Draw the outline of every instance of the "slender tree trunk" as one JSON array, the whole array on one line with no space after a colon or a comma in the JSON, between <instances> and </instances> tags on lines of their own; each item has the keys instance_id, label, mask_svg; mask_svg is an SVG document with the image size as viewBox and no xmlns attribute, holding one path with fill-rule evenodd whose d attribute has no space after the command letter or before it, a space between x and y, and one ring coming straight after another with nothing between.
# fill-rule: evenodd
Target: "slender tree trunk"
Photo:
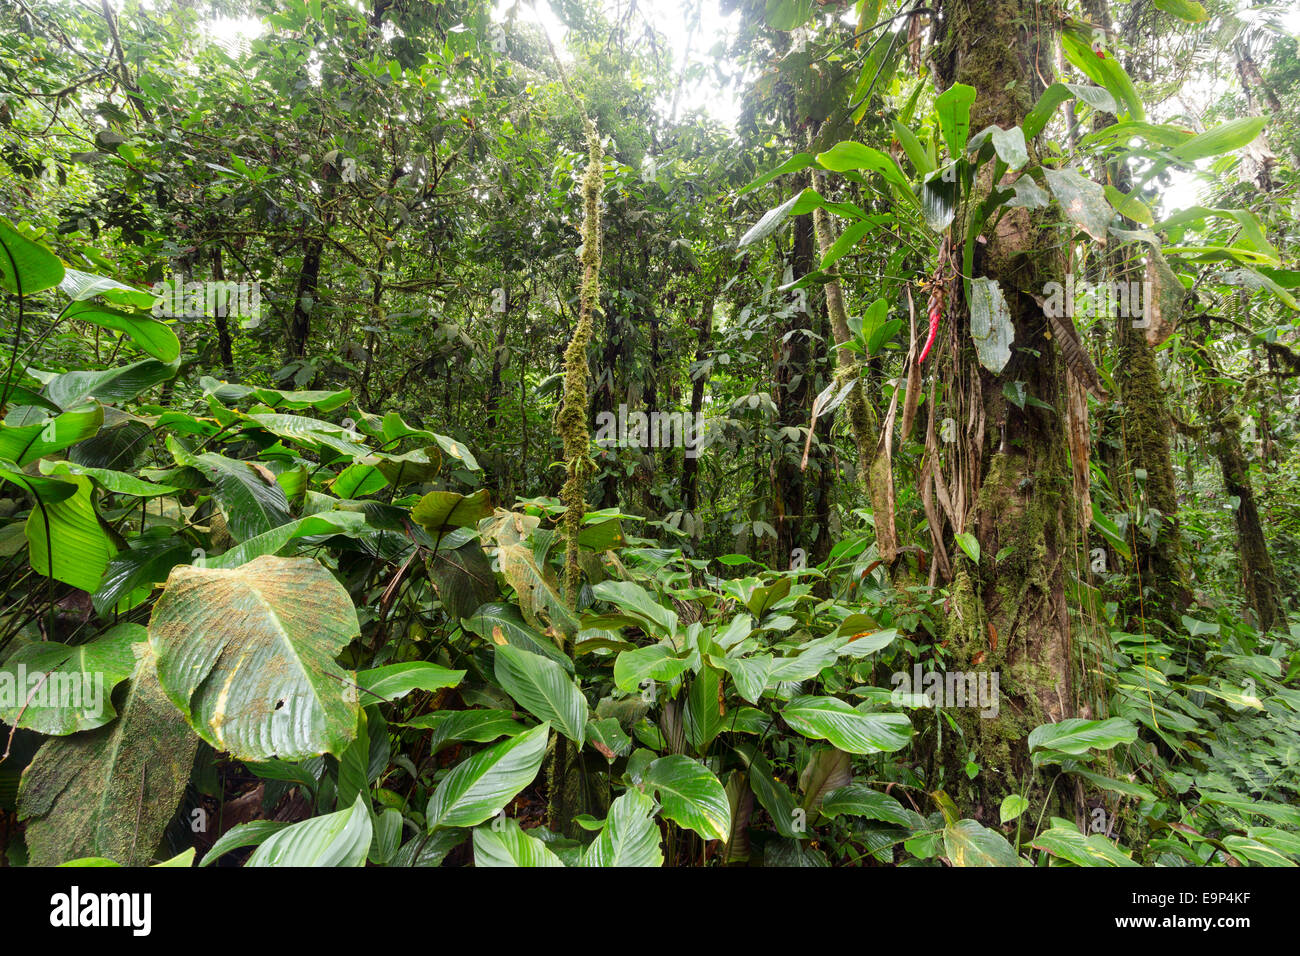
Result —
<instances>
[{"instance_id":1,"label":"slender tree trunk","mask_svg":"<svg viewBox=\"0 0 1300 956\"><path fill-rule=\"evenodd\" d=\"M777 409L777 429L799 429L809 425L811 398L811 357L809 336L810 314L806 307L796 310L778 331L775 340L776 359L774 371L773 396ZM787 567L792 552L806 544L805 515L806 496L804 474L799 466L804 442L778 437L770 470L778 567ZM797 217L794 226L794 242L790 261L796 278L806 275L815 268L814 255L813 224L810 215ZM806 303L806 294L800 298Z\"/></svg>"},{"instance_id":2,"label":"slender tree trunk","mask_svg":"<svg viewBox=\"0 0 1300 956\"><path fill-rule=\"evenodd\" d=\"M697 365L705 360L712 335L713 317L716 301L716 289L707 295L698 319L695 361ZM685 456L683 460L683 495L685 509L694 515L699 505L698 475L698 457ZM690 413L692 422L699 423L708 376L703 370L697 370L692 376Z\"/></svg>"},{"instance_id":3,"label":"slender tree trunk","mask_svg":"<svg viewBox=\"0 0 1300 956\"><path fill-rule=\"evenodd\" d=\"M232 344L227 313L228 309L228 296L224 295L217 296L216 313L214 320L217 333L220 358L228 380L233 380L235 377ZM219 245L213 245L212 250L212 267L214 281L225 284L225 277L221 250Z\"/></svg>"}]
</instances>

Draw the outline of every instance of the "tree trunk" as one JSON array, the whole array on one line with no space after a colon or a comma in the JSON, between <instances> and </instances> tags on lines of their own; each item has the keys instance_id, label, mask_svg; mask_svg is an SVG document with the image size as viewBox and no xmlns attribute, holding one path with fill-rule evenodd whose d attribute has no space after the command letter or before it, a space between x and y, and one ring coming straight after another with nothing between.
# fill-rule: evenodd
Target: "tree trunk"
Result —
<instances>
[{"instance_id":1,"label":"tree trunk","mask_svg":"<svg viewBox=\"0 0 1300 956\"><path fill-rule=\"evenodd\" d=\"M1063 423L1065 365L1034 297L1064 276L1060 237L1051 226L1058 214L1007 208L995 228L985 222L973 254L973 276L995 279L1004 295L1014 329L1013 357L996 375L979 364L971 338L968 302L944 317L952 348L931 354L946 382L946 408L931 413L955 420L958 439L943 452L946 490L955 532L973 533L980 546L978 563L956 550L946 629L947 666L965 672L991 671L1000 675L997 716L982 717L980 708L953 709L965 737L954 735L940 719L945 787L964 810L995 825L1002 797L1022 790L1030 767L1025 739L1036 726L1074 716L1069 617L1065 594L1065 568L1072 565L1073 487ZM944 6L943 34L936 58L941 86L962 82L977 89L969 127L975 132L993 123L1006 128L1020 124L1044 88L1038 76L1051 73L1052 41L1045 19L1030 0L954 0ZM1027 401L1022 409L1005 397L1003 388L1018 381L1048 409ZM968 207L974 210L992 187L992 163L984 165ZM983 771L970 781L963 770L970 759ZM952 282L953 293L962 292L960 277ZM954 294L947 300L955 306L965 296Z\"/></svg>"}]
</instances>

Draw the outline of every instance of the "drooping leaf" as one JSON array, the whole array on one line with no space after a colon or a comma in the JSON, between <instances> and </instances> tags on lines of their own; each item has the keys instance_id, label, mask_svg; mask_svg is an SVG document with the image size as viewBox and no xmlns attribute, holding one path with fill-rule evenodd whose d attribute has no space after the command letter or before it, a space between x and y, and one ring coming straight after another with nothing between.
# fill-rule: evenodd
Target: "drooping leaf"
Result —
<instances>
[{"instance_id":1,"label":"drooping leaf","mask_svg":"<svg viewBox=\"0 0 1300 956\"><path fill-rule=\"evenodd\" d=\"M65 268L57 256L42 246L16 231L7 220L0 218L0 287L9 292L28 296L57 286L64 278Z\"/></svg>"},{"instance_id":2,"label":"drooping leaf","mask_svg":"<svg viewBox=\"0 0 1300 956\"><path fill-rule=\"evenodd\" d=\"M9 687L10 693L0 692L0 722L51 736L63 736L100 727L117 716L110 699L114 689L136 669L136 658L133 645L148 639L147 630L138 624L122 623L106 631L92 641L76 646L50 641L35 642L19 648L0 668L0 688Z\"/></svg>"}]
</instances>

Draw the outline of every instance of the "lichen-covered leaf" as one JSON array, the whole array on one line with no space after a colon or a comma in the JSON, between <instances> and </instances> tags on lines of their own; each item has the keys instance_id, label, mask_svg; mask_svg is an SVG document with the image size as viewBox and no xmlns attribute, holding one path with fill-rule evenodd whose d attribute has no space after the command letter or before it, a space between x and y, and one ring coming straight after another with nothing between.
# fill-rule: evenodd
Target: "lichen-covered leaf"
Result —
<instances>
[{"instance_id":1,"label":"lichen-covered leaf","mask_svg":"<svg viewBox=\"0 0 1300 956\"><path fill-rule=\"evenodd\" d=\"M1068 219L1073 222L1100 244L1105 244L1107 237L1107 228L1114 215L1114 211L1107 201L1103 187L1070 170L1058 170L1043 166L1042 171L1050 188Z\"/></svg>"},{"instance_id":2,"label":"lichen-covered leaf","mask_svg":"<svg viewBox=\"0 0 1300 956\"><path fill-rule=\"evenodd\" d=\"M106 727L46 741L24 772L19 791L19 817L27 820L26 837L32 866L47 866L87 856L105 857L129 865L146 865L150 860L186 789L199 741L159 687L152 647L143 642L132 645L138 654L134 673L119 703L121 717Z\"/></svg>"},{"instance_id":3,"label":"lichen-covered leaf","mask_svg":"<svg viewBox=\"0 0 1300 956\"><path fill-rule=\"evenodd\" d=\"M332 574L313 559L264 556L232 570L181 566L173 569L149 623L149 636L158 656L158 672L163 688L203 738L216 748L244 760L289 759L327 752L340 754L353 737L357 723L358 695L354 675L337 665L334 658L360 630L352 600Z\"/></svg>"},{"instance_id":4,"label":"lichen-covered leaf","mask_svg":"<svg viewBox=\"0 0 1300 956\"><path fill-rule=\"evenodd\" d=\"M991 372L998 374L1004 369L1011 356L1010 347L1014 339L1014 331L1009 310L997 281L982 276L971 280L971 330L980 363Z\"/></svg>"}]
</instances>

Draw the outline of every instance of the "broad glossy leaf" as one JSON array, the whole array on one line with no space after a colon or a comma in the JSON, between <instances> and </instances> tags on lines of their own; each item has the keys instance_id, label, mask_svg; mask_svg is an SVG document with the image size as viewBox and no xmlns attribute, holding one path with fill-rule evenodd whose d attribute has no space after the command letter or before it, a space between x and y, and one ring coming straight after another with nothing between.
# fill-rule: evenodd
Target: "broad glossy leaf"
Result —
<instances>
[{"instance_id":1,"label":"broad glossy leaf","mask_svg":"<svg viewBox=\"0 0 1300 956\"><path fill-rule=\"evenodd\" d=\"M1020 867L1022 863L1011 844L1000 834L983 826L974 820L965 819L953 822L945 827L943 835L946 855L954 867Z\"/></svg>"},{"instance_id":2,"label":"broad glossy leaf","mask_svg":"<svg viewBox=\"0 0 1300 956\"><path fill-rule=\"evenodd\" d=\"M536 777L542 763L550 730L549 724L544 723L532 729L477 753L457 764L438 786L430 799L426 813L427 829L476 826L494 816Z\"/></svg>"},{"instance_id":3,"label":"broad glossy leaf","mask_svg":"<svg viewBox=\"0 0 1300 956\"><path fill-rule=\"evenodd\" d=\"M218 838L211 848L200 860L199 867L208 866L224 855L237 849L260 844L273 835L290 826L290 822L269 820L258 820L237 825Z\"/></svg>"},{"instance_id":4,"label":"broad glossy leaf","mask_svg":"<svg viewBox=\"0 0 1300 956\"><path fill-rule=\"evenodd\" d=\"M346 809L306 820L274 833L261 843L245 865L249 867L360 867L365 865L373 834L370 809L361 795Z\"/></svg>"},{"instance_id":5,"label":"broad glossy leaf","mask_svg":"<svg viewBox=\"0 0 1300 956\"><path fill-rule=\"evenodd\" d=\"M655 789L665 818L698 833L706 840L726 839L730 830L731 818L730 807L724 788L713 772L698 761L683 755L671 755L660 758L649 765L642 778L643 785Z\"/></svg>"},{"instance_id":6,"label":"broad glossy leaf","mask_svg":"<svg viewBox=\"0 0 1300 956\"><path fill-rule=\"evenodd\" d=\"M90 302L78 302L69 306L63 313L64 319L88 323L127 334L138 348L164 363L172 363L179 357L181 350L179 339L171 327L147 314L133 313Z\"/></svg>"},{"instance_id":7,"label":"broad glossy leaf","mask_svg":"<svg viewBox=\"0 0 1300 956\"><path fill-rule=\"evenodd\" d=\"M844 701L831 697L801 696L794 699L781 710L782 716L794 729L808 737L826 740L843 750L859 754L870 754L895 751L907 745L911 735L911 727L907 717L901 714L861 713Z\"/></svg>"},{"instance_id":8,"label":"broad glossy leaf","mask_svg":"<svg viewBox=\"0 0 1300 956\"><path fill-rule=\"evenodd\" d=\"M503 689L517 702L535 716L549 723L581 747L588 716L588 703L569 673L550 659L507 644L496 647L495 655L495 677Z\"/></svg>"},{"instance_id":9,"label":"broad glossy leaf","mask_svg":"<svg viewBox=\"0 0 1300 956\"><path fill-rule=\"evenodd\" d=\"M955 83L936 97L935 109L939 119L940 130L953 158L960 157L965 150L969 134L971 107L976 98L976 89L963 83Z\"/></svg>"},{"instance_id":10,"label":"broad glossy leaf","mask_svg":"<svg viewBox=\"0 0 1300 956\"><path fill-rule=\"evenodd\" d=\"M1085 836L1072 827L1056 826L1039 833L1034 839L1032 845L1053 855L1078 865L1087 867L1106 866L1131 867L1140 865L1127 856L1101 834Z\"/></svg>"},{"instance_id":11,"label":"broad glossy leaf","mask_svg":"<svg viewBox=\"0 0 1300 956\"><path fill-rule=\"evenodd\" d=\"M0 287L15 294L31 295L57 286L65 277L65 268L60 259L47 249L17 232L7 220L0 218Z\"/></svg>"},{"instance_id":12,"label":"broad glossy leaf","mask_svg":"<svg viewBox=\"0 0 1300 956\"><path fill-rule=\"evenodd\" d=\"M358 695L353 674L340 668L334 658L360 631L351 598L329 571L312 559L263 556L236 569L209 569L181 566L173 569L149 623L150 640L157 652L159 679L170 698L209 744L241 759L294 758L327 752L340 754L353 737L357 723Z\"/></svg>"},{"instance_id":13,"label":"broad glossy leaf","mask_svg":"<svg viewBox=\"0 0 1300 956\"><path fill-rule=\"evenodd\" d=\"M69 481L77 489L71 497L33 509L26 523L29 559L35 572L88 592L96 592L116 548L101 524L92 502L92 482L87 477L70 477Z\"/></svg>"},{"instance_id":14,"label":"broad glossy leaf","mask_svg":"<svg viewBox=\"0 0 1300 956\"><path fill-rule=\"evenodd\" d=\"M583 859L583 866L608 867L660 867L663 861L659 829L653 817L654 804L650 797L639 790L631 789L615 800L611 806L604 825L598 837L588 848Z\"/></svg>"},{"instance_id":15,"label":"broad glossy leaf","mask_svg":"<svg viewBox=\"0 0 1300 956\"><path fill-rule=\"evenodd\" d=\"M462 670L452 670L430 662L407 662L394 664L357 672L356 683L363 691L363 705L368 706L377 702L376 697L388 703L397 700L414 690L424 690L428 691L457 686L463 678L466 672Z\"/></svg>"},{"instance_id":16,"label":"broad glossy leaf","mask_svg":"<svg viewBox=\"0 0 1300 956\"><path fill-rule=\"evenodd\" d=\"M474 863L476 867L564 867L563 863L542 841L522 830L515 820L503 820L499 826L495 821L491 824L474 829Z\"/></svg>"},{"instance_id":17,"label":"broad glossy leaf","mask_svg":"<svg viewBox=\"0 0 1300 956\"><path fill-rule=\"evenodd\" d=\"M1120 744L1134 742L1137 737L1137 729L1130 721L1118 717L1104 720L1091 720L1072 718L1037 727L1030 734L1028 743L1031 750L1047 749L1080 756L1092 749L1107 750Z\"/></svg>"},{"instance_id":18,"label":"broad glossy leaf","mask_svg":"<svg viewBox=\"0 0 1300 956\"><path fill-rule=\"evenodd\" d=\"M859 816L907 827L912 825L912 814L894 798L859 783L852 783L826 793L821 805L821 812L831 818L842 815Z\"/></svg>"}]
</instances>

